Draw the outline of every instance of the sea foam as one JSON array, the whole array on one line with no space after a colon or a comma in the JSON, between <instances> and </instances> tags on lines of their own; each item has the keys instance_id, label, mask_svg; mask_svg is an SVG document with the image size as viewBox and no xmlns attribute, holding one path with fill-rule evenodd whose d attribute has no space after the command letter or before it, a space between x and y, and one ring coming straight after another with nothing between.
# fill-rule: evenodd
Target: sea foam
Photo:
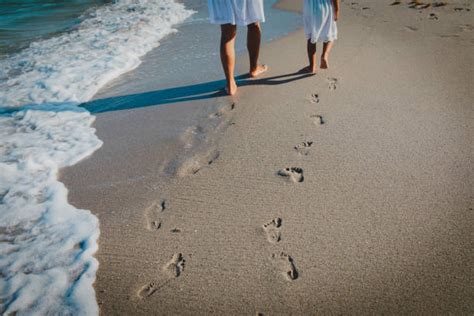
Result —
<instances>
[{"instance_id":1,"label":"sea foam","mask_svg":"<svg viewBox=\"0 0 474 316\"><path fill-rule=\"evenodd\" d=\"M102 145L93 128L94 116L78 105L89 100L105 83L140 65L140 57L159 45L159 40L175 31L173 27L194 13L171 0L120 0L90 13L75 31L31 44L28 48L0 61L0 314L60 314L97 315L98 311L93 284L99 262L92 256L98 249L99 224L97 218L88 211L75 208L67 202L67 189L58 179L58 169L72 165L90 155Z\"/></svg>"}]
</instances>

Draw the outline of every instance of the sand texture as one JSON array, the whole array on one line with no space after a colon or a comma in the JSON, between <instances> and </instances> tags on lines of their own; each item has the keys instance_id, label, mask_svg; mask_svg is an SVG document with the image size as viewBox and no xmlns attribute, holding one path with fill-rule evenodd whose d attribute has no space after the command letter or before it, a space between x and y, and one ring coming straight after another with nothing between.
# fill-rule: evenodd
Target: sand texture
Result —
<instances>
[{"instance_id":1,"label":"sand texture","mask_svg":"<svg viewBox=\"0 0 474 316\"><path fill-rule=\"evenodd\" d=\"M185 118L183 106L191 112L210 101L202 100L104 114L97 117L98 136L104 141L104 148L80 165L62 172L73 204L93 211L100 219L101 232L97 257L100 263L96 288L102 315L169 314L265 314L474 314L474 230L472 154L474 11L470 1L448 1L446 7L410 8L409 4L389 5L394 1L343 1L338 40L330 60L330 68L312 77L294 73L306 65L305 39L302 30L262 47L262 59L271 69L262 79L245 81L236 98L216 97L216 111L191 123L177 141L157 132ZM246 70L246 56L239 60L241 73ZM179 153L179 159L171 158L170 152ZM192 147L198 138L200 146Z\"/></svg>"}]
</instances>

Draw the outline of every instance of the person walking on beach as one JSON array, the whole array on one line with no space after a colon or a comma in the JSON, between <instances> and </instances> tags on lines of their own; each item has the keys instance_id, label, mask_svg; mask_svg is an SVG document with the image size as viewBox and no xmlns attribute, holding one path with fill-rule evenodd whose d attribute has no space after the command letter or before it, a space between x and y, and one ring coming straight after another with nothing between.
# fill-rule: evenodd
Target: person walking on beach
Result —
<instances>
[{"instance_id":1,"label":"person walking on beach","mask_svg":"<svg viewBox=\"0 0 474 316\"><path fill-rule=\"evenodd\" d=\"M235 61L235 42L237 26L247 26L247 46L250 62L250 68L249 75L253 78L258 76L266 71L268 67L265 65L259 65L258 62L261 39L261 32L260 23L265 21L264 13L263 0L208 0L209 13L211 23L220 25L221 29L220 55L223 68L227 80L226 91L228 95L234 95L237 91L237 85L234 77Z\"/></svg>"},{"instance_id":2,"label":"person walking on beach","mask_svg":"<svg viewBox=\"0 0 474 316\"><path fill-rule=\"evenodd\" d=\"M307 39L307 50L309 62L309 66L305 67L303 70L307 72L316 73L317 69L316 52L316 43L323 42L323 49L321 57L320 66L321 69L327 69L328 67L329 54L333 46L333 42L337 39L337 26L336 22L339 18L339 14L340 0L304 0L304 10L303 14L304 18L304 28Z\"/></svg>"}]
</instances>

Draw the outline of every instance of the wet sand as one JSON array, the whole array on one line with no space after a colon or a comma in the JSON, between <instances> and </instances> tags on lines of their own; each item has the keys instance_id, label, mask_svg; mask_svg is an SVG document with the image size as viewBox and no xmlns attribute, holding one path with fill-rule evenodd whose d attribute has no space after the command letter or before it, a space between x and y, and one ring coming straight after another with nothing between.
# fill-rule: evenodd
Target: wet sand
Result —
<instances>
[{"instance_id":1,"label":"wet sand","mask_svg":"<svg viewBox=\"0 0 474 316\"><path fill-rule=\"evenodd\" d=\"M70 201L76 206L89 209L99 217L101 232L97 256L100 265L95 286L102 314L269 314L472 314L474 310L473 270L474 220L472 193L472 119L474 43L472 5L467 1L449 1L447 6L422 9L409 8L408 4L390 5L391 1L344 1L338 39L327 70L321 70L314 77L294 73L306 64L305 40L302 30L263 46L261 59L272 68L262 79L244 81L237 98L220 97L100 114L95 125L105 147L79 165L63 171L62 180L70 190ZM185 130L165 133L184 121L190 124ZM238 60L241 74L247 68L245 55ZM297 9L298 4L287 0L285 9Z\"/></svg>"}]
</instances>

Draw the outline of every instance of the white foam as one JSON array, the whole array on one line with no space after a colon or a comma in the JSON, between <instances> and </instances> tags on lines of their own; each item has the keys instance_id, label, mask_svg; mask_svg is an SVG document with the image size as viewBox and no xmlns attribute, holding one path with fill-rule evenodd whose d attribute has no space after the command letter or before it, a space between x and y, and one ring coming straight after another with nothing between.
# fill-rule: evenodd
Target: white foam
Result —
<instances>
[{"instance_id":1,"label":"white foam","mask_svg":"<svg viewBox=\"0 0 474 316\"><path fill-rule=\"evenodd\" d=\"M97 150L103 144L96 136L92 124L95 117L77 105L88 100L108 81L138 66L141 57L159 44L159 40L175 31L172 26L191 16L192 12L171 0L123 0L100 8L89 17L73 32L35 43L21 52L0 61L0 107L9 108L11 113L0 115L0 314L64 314L95 315L99 313L93 286L98 263L92 255L96 252L99 230L97 218L88 211L77 209L67 202L67 188L57 180L58 169L70 166Z\"/></svg>"}]
</instances>

